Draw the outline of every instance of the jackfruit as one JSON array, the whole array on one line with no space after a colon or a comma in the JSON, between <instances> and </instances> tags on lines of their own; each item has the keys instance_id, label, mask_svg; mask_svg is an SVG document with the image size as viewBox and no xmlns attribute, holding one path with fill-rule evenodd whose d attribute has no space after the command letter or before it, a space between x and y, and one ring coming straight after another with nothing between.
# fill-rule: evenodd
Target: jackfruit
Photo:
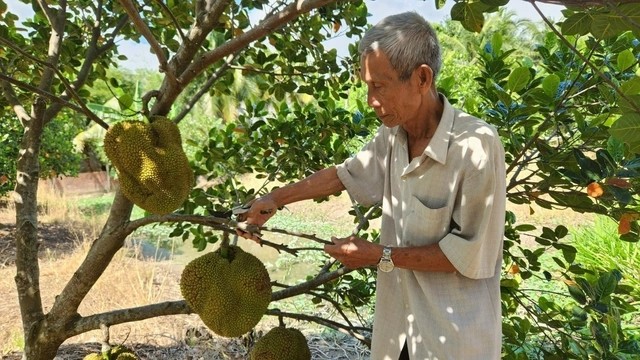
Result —
<instances>
[{"instance_id":1,"label":"jackfruit","mask_svg":"<svg viewBox=\"0 0 640 360\"><path fill-rule=\"evenodd\" d=\"M97 353L92 353L87 355L82 359L85 360L104 360L103 356L101 354Z\"/></svg>"},{"instance_id":2,"label":"jackfruit","mask_svg":"<svg viewBox=\"0 0 640 360\"><path fill-rule=\"evenodd\" d=\"M134 352L130 349L122 345L117 345L108 350L104 355L100 353L93 353L89 354L82 359L84 360L138 360L138 358Z\"/></svg>"},{"instance_id":3,"label":"jackfruit","mask_svg":"<svg viewBox=\"0 0 640 360\"><path fill-rule=\"evenodd\" d=\"M122 193L131 201L143 209L155 214L167 214L179 208L187 198L194 183L194 175L187 158L182 148L180 132L176 124L168 119L161 117L156 117L150 124L139 121L123 121L110 126L104 138L104 148L107 156L117 170Z\"/></svg>"},{"instance_id":4,"label":"jackfruit","mask_svg":"<svg viewBox=\"0 0 640 360\"><path fill-rule=\"evenodd\" d=\"M299 330L292 328L287 328L280 326L272 329L256 342L249 355L249 360L311 360L311 354L305 337Z\"/></svg>"},{"instance_id":5,"label":"jackfruit","mask_svg":"<svg viewBox=\"0 0 640 360\"><path fill-rule=\"evenodd\" d=\"M229 337L241 336L251 330L260 320L266 311L271 299L271 287L269 274L263 264L258 258L236 246L221 246L218 250L196 258L186 265L182 273L180 281L181 293L189 306L202 320L207 327L220 336Z\"/></svg>"}]
</instances>

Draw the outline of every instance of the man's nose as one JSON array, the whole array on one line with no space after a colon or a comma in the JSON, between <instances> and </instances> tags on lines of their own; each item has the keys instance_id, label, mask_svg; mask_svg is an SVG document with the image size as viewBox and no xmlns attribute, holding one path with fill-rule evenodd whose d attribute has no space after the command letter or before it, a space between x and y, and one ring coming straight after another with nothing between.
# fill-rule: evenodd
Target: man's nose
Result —
<instances>
[{"instance_id":1,"label":"man's nose","mask_svg":"<svg viewBox=\"0 0 640 360\"><path fill-rule=\"evenodd\" d=\"M380 103L377 98L369 93L368 92L367 101L369 106L373 108L377 108L381 106Z\"/></svg>"}]
</instances>

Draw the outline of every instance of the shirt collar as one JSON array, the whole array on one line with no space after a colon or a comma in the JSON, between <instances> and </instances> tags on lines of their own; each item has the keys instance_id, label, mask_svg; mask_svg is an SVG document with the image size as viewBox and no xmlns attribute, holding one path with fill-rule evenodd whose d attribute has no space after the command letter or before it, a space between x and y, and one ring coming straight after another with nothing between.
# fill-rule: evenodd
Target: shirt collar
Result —
<instances>
[{"instance_id":1,"label":"shirt collar","mask_svg":"<svg viewBox=\"0 0 640 360\"><path fill-rule=\"evenodd\" d=\"M444 165L446 161L455 115L455 110L443 94L439 93L439 97L444 103L442 115L436 131L428 145L423 152L423 157L429 157L438 162ZM391 134L394 136L398 135L399 129L402 135L399 141L406 142L406 134L399 125L390 129Z\"/></svg>"},{"instance_id":2,"label":"shirt collar","mask_svg":"<svg viewBox=\"0 0 640 360\"><path fill-rule=\"evenodd\" d=\"M455 116L455 111L447 99L443 94L439 94L440 98L444 104L442 115L437 129L428 145L424 150L423 154L442 164L445 165Z\"/></svg>"}]
</instances>

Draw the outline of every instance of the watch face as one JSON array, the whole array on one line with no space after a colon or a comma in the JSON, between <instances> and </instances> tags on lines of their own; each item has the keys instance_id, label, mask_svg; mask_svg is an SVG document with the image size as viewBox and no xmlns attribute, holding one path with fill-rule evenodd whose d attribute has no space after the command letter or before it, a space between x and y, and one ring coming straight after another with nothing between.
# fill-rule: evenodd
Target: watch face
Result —
<instances>
[{"instance_id":1,"label":"watch face","mask_svg":"<svg viewBox=\"0 0 640 360\"><path fill-rule=\"evenodd\" d=\"M391 272L394 268L394 264L390 261L381 261L378 265L378 269L383 272Z\"/></svg>"}]
</instances>

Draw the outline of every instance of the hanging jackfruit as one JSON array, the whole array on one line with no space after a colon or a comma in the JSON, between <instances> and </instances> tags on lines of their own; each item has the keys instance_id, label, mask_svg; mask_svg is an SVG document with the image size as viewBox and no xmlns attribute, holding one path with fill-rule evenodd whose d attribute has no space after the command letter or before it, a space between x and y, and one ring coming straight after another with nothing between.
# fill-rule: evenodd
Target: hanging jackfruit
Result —
<instances>
[{"instance_id":1,"label":"hanging jackfruit","mask_svg":"<svg viewBox=\"0 0 640 360\"><path fill-rule=\"evenodd\" d=\"M271 299L271 287L269 274L263 264L258 258L236 246L221 246L218 250L196 258L186 265L182 273L180 283L181 292L186 302L195 313L199 315L205 325L218 335L229 337L241 336L251 330L260 320L266 311Z\"/></svg>"},{"instance_id":2,"label":"hanging jackfruit","mask_svg":"<svg viewBox=\"0 0 640 360\"><path fill-rule=\"evenodd\" d=\"M311 360L311 354L306 339L302 333L296 329L279 326L272 329L256 342L249 355L249 360Z\"/></svg>"},{"instance_id":3,"label":"hanging jackfruit","mask_svg":"<svg viewBox=\"0 0 640 360\"><path fill-rule=\"evenodd\" d=\"M139 121L124 121L111 125L104 138L105 153L117 170L122 191L127 198L141 208L155 214L167 214L179 208L188 196L194 182L194 176L182 147L181 138L177 125L173 122L163 117L156 117L150 124Z\"/></svg>"}]
</instances>

